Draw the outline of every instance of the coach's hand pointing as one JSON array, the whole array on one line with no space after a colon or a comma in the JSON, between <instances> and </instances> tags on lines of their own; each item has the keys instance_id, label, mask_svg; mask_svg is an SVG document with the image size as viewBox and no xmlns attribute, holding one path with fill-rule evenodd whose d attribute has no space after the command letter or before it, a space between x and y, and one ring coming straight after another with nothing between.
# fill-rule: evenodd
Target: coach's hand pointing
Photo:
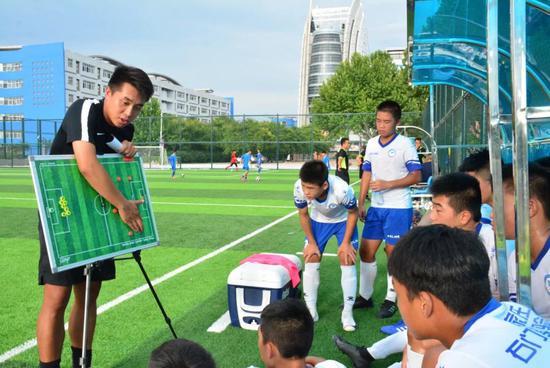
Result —
<instances>
[{"instance_id":1,"label":"coach's hand pointing","mask_svg":"<svg viewBox=\"0 0 550 368\"><path fill-rule=\"evenodd\" d=\"M145 201L142 199L138 200L126 200L118 209L121 219L125 223L134 231L139 232L143 232L143 223L139 213L138 205L141 205Z\"/></svg>"}]
</instances>

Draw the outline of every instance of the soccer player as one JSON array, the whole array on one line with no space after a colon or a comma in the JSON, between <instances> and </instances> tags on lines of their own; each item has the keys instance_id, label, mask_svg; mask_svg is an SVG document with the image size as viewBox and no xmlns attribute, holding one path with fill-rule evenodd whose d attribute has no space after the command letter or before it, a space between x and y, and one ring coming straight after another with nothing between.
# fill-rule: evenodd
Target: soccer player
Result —
<instances>
[{"instance_id":1,"label":"soccer player","mask_svg":"<svg viewBox=\"0 0 550 368\"><path fill-rule=\"evenodd\" d=\"M498 278L496 270L496 255L494 233L491 225L480 222L481 218L480 210L482 197L478 180L471 176L464 173L454 173L438 177L431 186L433 208L430 214L430 218L433 224L440 224L465 230L476 233L482 242L489 256L491 265L489 275L492 293L498 296ZM411 337L407 338L407 332L403 330L395 334L379 341L368 348L360 348L352 345L337 337L334 339L337 347L350 356L356 365L361 365L362 360L370 361L385 358L390 354L402 351L407 347L406 359L408 359L407 368L421 367L423 355L426 349L438 344L434 341L420 342Z\"/></svg>"},{"instance_id":2,"label":"soccer player","mask_svg":"<svg viewBox=\"0 0 550 368\"><path fill-rule=\"evenodd\" d=\"M333 360L326 360L317 357L307 356L312 345L314 334L314 322L307 308L301 300L291 298L287 298L270 303L261 313L261 323L258 330L258 347L261 359L267 368L281 368L285 367L304 368L308 367L327 368L345 368L345 366Z\"/></svg>"},{"instance_id":3,"label":"soccer player","mask_svg":"<svg viewBox=\"0 0 550 368\"><path fill-rule=\"evenodd\" d=\"M488 150L484 149L473 153L466 157L459 167L459 171L474 176L479 182L482 195L482 203L490 207L488 211L482 208L482 221L486 223L491 223L490 214L493 203L492 176L490 170L490 159ZM487 214L483 212L490 212Z\"/></svg>"},{"instance_id":4,"label":"soccer player","mask_svg":"<svg viewBox=\"0 0 550 368\"><path fill-rule=\"evenodd\" d=\"M529 209L531 272L531 294L533 309L544 318L550 319L550 211L550 168L546 166L544 160L530 164L528 171L529 179ZM514 187L512 165L505 165L502 171L504 195L503 199L505 227L505 239L516 239L515 231L516 227Z\"/></svg>"},{"instance_id":5,"label":"soccer player","mask_svg":"<svg viewBox=\"0 0 550 368\"><path fill-rule=\"evenodd\" d=\"M330 158L326 151L322 151L321 156L322 160L325 164L330 172L331 168L330 162Z\"/></svg>"},{"instance_id":6,"label":"soccer player","mask_svg":"<svg viewBox=\"0 0 550 368\"><path fill-rule=\"evenodd\" d=\"M233 150L231 153L230 164L224 169L226 170L230 168L233 170L233 165L235 168L235 170L238 170L237 158L236 151Z\"/></svg>"},{"instance_id":7,"label":"soccer player","mask_svg":"<svg viewBox=\"0 0 550 368\"><path fill-rule=\"evenodd\" d=\"M315 321L319 318L316 305L320 278L320 262L328 240L335 234L339 246L338 253L341 271L341 285L343 292L344 305L341 316L341 321L345 331L354 331L356 324L353 317L353 306L357 285L355 262L356 252L358 245L358 235L356 227L358 213L356 199L352 188L340 178L330 175L326 166L322 161L309 161L304 164L300 170L300 179L294 184L294 202L299 212L300 224L306 236L304 251L305 268L303 274L303 285L304 299L309 310ZM308 205L311 205L311 216L308 210Z\"/></svg>"},{"instance_id":8,"label":"soccer player","mask_svg":"<svg viewBox=\"0 0 550 368\"><path fill-rule=\"evenodd\" d=\"M350 143L349 138L345 137L341 138L340 145L341 143L341 148L336 156L336 170L335 175L339 177L349 184L349 160L347 151L350 147Z\"/></svg>"},{"instance_id":9,"label":"soccer player","mask_svg":"<svg viewBox=\"0 0 550 368\"><path fill-rule=\"evenodd\" d=\"M177 162L177 153L176 155L177 150L174 148L172 153L168 158L171 168L172 171L171 176L172 179L175 179L176 168Z\"/></svg>"},{"instance_id":10,"label":"soccer player","mask_svg":"<svg viewBox=\"0 0 550 368\"><path fill-rule=\"evenodd\" d=\"M258 150L257 148L256 160L257 170L257 174L256 181L258 181L258 183L261 179L262 164L264 157L261 153L259 148Z\"/></svg>"},{"instance_id":11,"label":"soccer player","mask_svg":"<svg viewBox=\"0 0 550 368\"><path fill-rule=\"evenodd\" d=\"M184 339L173 339L162 344L153 351L150 358L148 368L215 368L216 366L215 362L210 353L203 347L199 344L190 340Z\"/></svg>"},{"instance_id":12,"label":"soccer player","mask_svg":"<svg viewBox=\"0 0 550 368\"><path fill-rule=\"evenodd\" d=\"M550 323L539 316L529 308L512 302L499 302L492 298L488 279L489 261L485 249L478 236L472 232L440 225L432 225L425 227L417 227L400 240L388 262L388 269L391 274L398 297L399 309L412 335L418 340L433 339L440 341L443 345L435 365L439 368L462 367L544 367L550 360L550 340L547 335L550 328Z\"/></svg>"},{"instance_id":13,"label":"soccer player","mask_svg":"<svg viewBox=\"0 0 550 368\"><path fill-rule=\"evenodd\" d=\"M132 142L134 128L131 123L139 114L144 104L153 95L153 86L147 74L139 69L127 66L119 66L115 70L110 80L103 100L83 99L78 100L69 107L61 126L53 141L50 155L74 154L80 173L94 189L117 209L121 219L135 232L142 232L143 226L138 207L143 201L127 200L116 188L113 182L95 155L115 152L106 145L113 135L122 143L120 153L128 157L135 156L136 149ZM73 366L78 366L83 347L87 349L87 368L91 365L92 354L91 350L96 320L96 301L103 281L115 278L114 260L103 261L93 269L92 276L88 322L89 339L86 347L82 346L85 287L84 266L53 274L50 266L42 226L39 222L40 255L38 283L44 286L43 301L37 323L37 339L40 363L40 367L59 367L64 336L64 313L72 291L74 300L69 319L69 329L73 358Z\"/></svg>"},{"instance_id":14,"label":"soccer player","mask_svg":"<svg viewBox=\"0 0 550 368\"><path fill-rule=\"evenodd\" d=\"M401 237L408 232L412 224L413 211L410 191L409 187L419 182L421 178L421 167L415 147L409 139L396 133L396 129L401 117L401 109L398 103L388 100L378 105L376 115L376 127L379 135L368 141L365 154L359 199L359 217L365 221L362 236L360 250L360 284L359 295L355 303L355 308L365 308L373 306L372 296L377 269L375 255L382 241L386 242L385 251L389 258L394 246ZM396 302L396 296L392 286L391 277L387 275L387 292L378 314L378 318L389 318L397 311ZM372 189L371 205L365 217L365 200L369 189Z\"/></svg>"},{"instance_id":15,"label":"soccer player","mask_svg":"<svg viewBox=\"0 0 550 368\"><path fill-rule=\"evenodd\" d=\"M252 156L252 151L248 150L246 153L241 156L243 173L241 177L241 181L245 182L248 180L248 176L250 168L250 163Z\"/></svg>"}]
</instances>

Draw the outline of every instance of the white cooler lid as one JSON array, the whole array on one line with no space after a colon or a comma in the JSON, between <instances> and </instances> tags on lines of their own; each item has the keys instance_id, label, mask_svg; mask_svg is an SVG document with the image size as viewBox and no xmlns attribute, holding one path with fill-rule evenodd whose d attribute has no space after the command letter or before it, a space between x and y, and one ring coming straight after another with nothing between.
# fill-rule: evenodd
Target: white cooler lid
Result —
<instances>
[{"instance_id":1,"label":"white cooler lid","mask_svg":"<svg viewBox=\"0 0 550 368\"><path fill-rule=\"evenodd\" d=\"M263 264L246 262L233 270L228 277L228 285L275 289L279 289L286 285L290 281L290 277L285 267L278 265L267 265Z\"/></svg>"}]
</instances>

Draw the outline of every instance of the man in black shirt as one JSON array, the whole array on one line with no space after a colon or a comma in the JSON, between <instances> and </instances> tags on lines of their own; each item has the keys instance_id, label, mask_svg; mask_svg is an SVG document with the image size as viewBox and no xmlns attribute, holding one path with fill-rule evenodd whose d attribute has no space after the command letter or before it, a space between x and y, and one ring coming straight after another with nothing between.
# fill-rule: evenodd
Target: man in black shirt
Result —
<instances>
[{"instance_id":1,"label":"man in black shirt","mask_svg":"<svg viewBox=\"0 0 550 368\"><path fill-rule=\"evenodd\" d=\"M136 149L132 142L134 127L130 124L139 114L144 104L153 95L153 86L147 74L139 69L126 66L118 66L114 72L106 89L105 98L101 101L89 99L78 100L69 107L62 124L53 141L50 154L74 154L80 173L96 191L117 209L121 219L134 231L139 232L143 231L143 224L137 206L144 201L127 200L116 187L97 158L96 154L115 153L107 144L114 136L122 143L118 152L128 157L134 157ZM103 280L115 279L114 260L101 261L92 274L88 323L89 339L86 347L82 347L84 303L85 305L85 279L82 267L52 274L41 224L39 222L39 237L41 246L39 266L39 284L44 286L43 303L37 320L37 340L40 362L40 367L59 367L64 336L64 313L73 289L74 300L69 319L69 333L72 345L73 367L79 367L79 360L83 348L87 348L85 367L91 366L91 346L94 332L97 306L96 302Z\"/></svg>"},{"instance_id":2,"label":"man in black shirt","mask_svg":"<svg viewBox=\"0 0 550 368\"><path fill-rule=\"evenodd\" d=\"M335 175L339 177L349 184L349 172L348 174L349 163L347 151L349 149L350 143L348 137L343 137L345 138L341 138L341 148L336 156L336 170Z\"/></svg>"}]
</instances>

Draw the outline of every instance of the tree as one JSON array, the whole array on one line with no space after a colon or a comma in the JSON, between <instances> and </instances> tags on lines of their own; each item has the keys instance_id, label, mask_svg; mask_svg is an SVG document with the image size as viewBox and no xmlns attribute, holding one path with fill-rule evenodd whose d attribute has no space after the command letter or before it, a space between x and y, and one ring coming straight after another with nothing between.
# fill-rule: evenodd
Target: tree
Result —
<instances>
[{"instance_id":1,"label":"tree","mask_svg":"<svg viewBox=\"0 0 550 368\"><path fill-rule=\"evenodd\" d=\"M351 131L363 132L370 127L374 127L374 112L377 105L384 100L391 99L401 104L403 112L422 112L427 100L428 94L426 87L412 87L408 80L408 68L399 68L393 64L389 53L378 51L368 55L354 54L350 61L343 62L336 72L320 89L320 96L313 100L311 110L313 114L344 113L348 114L314 116L312 122L321 129L327 131L333 138ZM420 123L421 113L410 116L406 114L402 119L403 123Z\"/></svg>"},{"instance_id":2,"label":"tree","mask_svg":"<svg viewBox=\"0 0 550 368\"><path fill-rule=\"evenodd\" d=\"M134 142L140 145L155 145L159 144L160 132L161 109L159 100L154 97L144 105L138 118L134 122L135 129L134 138Z\"/></svg>"}]
</instances>

